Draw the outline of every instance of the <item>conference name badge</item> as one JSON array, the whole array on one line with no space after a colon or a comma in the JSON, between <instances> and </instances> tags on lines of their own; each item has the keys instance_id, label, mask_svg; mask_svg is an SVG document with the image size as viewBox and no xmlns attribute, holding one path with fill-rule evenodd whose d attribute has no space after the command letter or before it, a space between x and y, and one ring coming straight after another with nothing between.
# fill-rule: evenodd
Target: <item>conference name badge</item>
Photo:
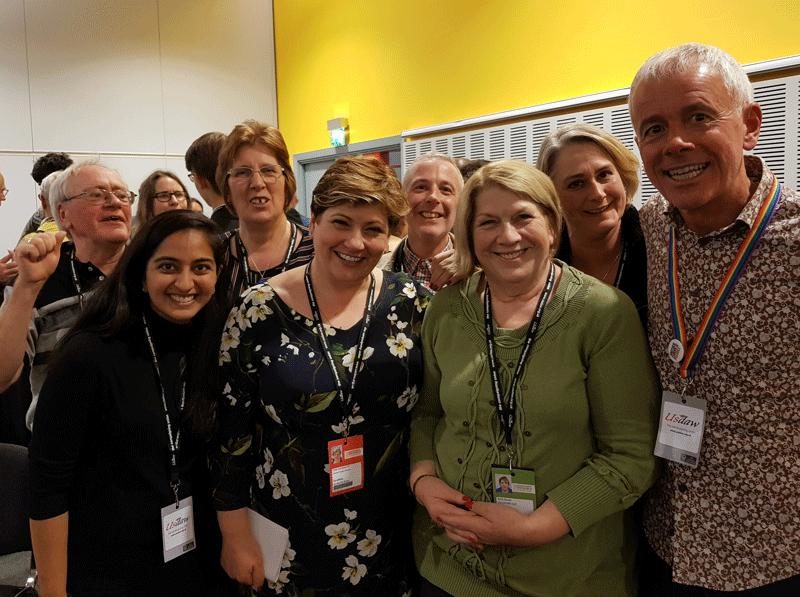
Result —
<instances>
[{"instance_id":1,"label":"conference name badge","mask_svg":"<svg viewBox=\"0 0 800 597\"><path fill-rule=\"evenodd\" d=\"M523 514L528 514L534 511L536 504L535 472L530 469L504 467L500 465L491 466L493 502L499 504L508 506Z\"/></svg>"},{"instance_id":2,"label":"conference name badge","mask_svg":"<svg viewBox=\"0 0 800 597\"><path fill-rule=\"evenodd\" d=\"M328 441L328 459L331 497L358 490L364 487L364 458L363 435L357 435Z\"/></svg>"},{"instance_id":3,"label":"conference name badge","mask_svg":"<svg viewBox=\"0 0 800 597\"><path fill-rule=\"evenodd\" d=\"M690 396L681 395L675 392L664 391L662 395L662 403L657 440L654 451L654 455L693 468L698 466L704 430L704 426L707 406L705 400Z\"/></svg>"},{"instance_id":4,"label":"conference name badge","mask_svg":"<svg viewBox=\"0 0 800 597\"><path fill-rule=\"evenodd\" d=\"M196 546L192 497L190 496L179 501L178 505L171 503L161 509L161 518L163 553L165 563L193 550Z\"/></svg>"}]
</instances>

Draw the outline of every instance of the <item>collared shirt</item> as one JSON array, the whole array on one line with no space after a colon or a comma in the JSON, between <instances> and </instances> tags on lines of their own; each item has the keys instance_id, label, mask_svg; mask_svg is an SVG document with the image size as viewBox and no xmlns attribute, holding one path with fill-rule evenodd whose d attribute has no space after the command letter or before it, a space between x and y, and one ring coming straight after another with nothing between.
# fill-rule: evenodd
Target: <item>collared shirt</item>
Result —
<instances>
[{"instance_id":1,"label":"collared shirt","mask_svg":"<svg viewBox=\"0 0 800 597\"><path fill-rule=\"evenodd\" d=\"M423 259L417 256L411 249L406 238L402 244L402 270L408 273L417 281L422 284L427 288L430 288L432 276L432 264L430 259ZM444 249L439 253L447 251L453 248L453 240L451 235L448 235L447 243Z\"/></svg>"},{"instance_id":2,"label":"collared shirt","mask_svg":"<svg viewBox=\"0 0 800 597\"><path fill-rule=\"evenodd\" d=\"M674 582L723 591L743 591L800 574L800 193L783 187L781 203L723 309L697 367L690 394L708 401L700 463L696 470L668 461L646 504L645 532L656 553L672 566ZM667 281L667 233L671 223L676 226L681 299L688 335L691 340L775 177L759 158L746 157L747 174L758 187L732 225L700 237L689 230L678 213L660 194L649 200L640 213L648 257L649 340L664 390L680 391L683 384L676 368L667 355L667 346L673 335Z\"/></svg>"}]
</instances>

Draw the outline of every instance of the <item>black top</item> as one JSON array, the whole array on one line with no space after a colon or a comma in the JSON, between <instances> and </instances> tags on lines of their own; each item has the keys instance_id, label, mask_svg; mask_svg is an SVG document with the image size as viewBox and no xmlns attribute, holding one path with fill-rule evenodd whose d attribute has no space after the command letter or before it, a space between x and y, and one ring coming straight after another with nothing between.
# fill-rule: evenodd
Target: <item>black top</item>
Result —
<instances>
[{"instance_id":1,"label":"black top","mask_svg":"<svg viewBox=\"0 0 800 597\"><path fill-rule=\"evenodd\" d=\"M224 232L235 230L239 225L237 217L231 213L227 206L222 205L213 209L210 219L216 223L220 228Z\"/></svg>"},{"instance_id":2,"label":"black top","mask_svg":"<svg viewBox=\"0 0 800 597\"><path fill-rule=\"evenodd\" d=\"M41 394L30 451L32 500L31 517L37 521L69 512L68 589L74 593L116 594L117 590L130 591L124 594L152 594L173 595L207 595L208 578L218 573L219 539L213 535L216 525L209 507L203 448L183 424L179 465L181 473L181 498L193 495L198 548L164 565L159 510L175 500L169 484L169 444L160 392L142 325L134 325L130 330L108 339L91 332L82 332L67 341L54 359ZM149 319L172 421L180 420L177 413L181 387L178 364L193 336L188 326L176 326L152 315Z\"/></svg>"},{"instance_id":3,"label":"black top","mask_svg":"<svg viewBox=\"0 0 800 597\"><path fill-rule=\"evenodd\" d=\"M626 257L618 288L630 297L636 308L643 325L647 326L647 255L638 212L634 206L630 205L626 208L621 220L621 228ZM560 246L556 257L568 264L572 265L572 254L570 241L566 226L563 226Z\"/></svg>"},{"instance_id":4,"label":"black top","mask_svg":"<svg viewBox=\"0 0 800 597\"><path fill-rule=\"evenodd\" d=\"M73 242L64 242L61 246L60 259L54 272L46 281L36 299L34 307L39 308L64 298L76 296L78 292L73 279L71 257L74 247ZM103 272L96 266L89 262L85 263L79 261L76 256L74 262L75 270L81 290L85 294L104 278Z\"/></svg>"}]
</instances>

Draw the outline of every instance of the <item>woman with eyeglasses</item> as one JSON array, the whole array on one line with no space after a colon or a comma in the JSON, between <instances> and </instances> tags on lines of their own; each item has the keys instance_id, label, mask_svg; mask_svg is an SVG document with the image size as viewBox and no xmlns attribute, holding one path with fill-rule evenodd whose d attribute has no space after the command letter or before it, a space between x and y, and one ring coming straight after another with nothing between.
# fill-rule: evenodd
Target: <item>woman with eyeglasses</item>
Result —
<instances>
[{"instance_id":1,"label":"woman with eyeglasses","mask_svg":"<svg viewBox=\"0 0 800 597\"><path fill-rule=\"evenodd\" d=\"M284 271L308 263L313 255L313 246L308 229L289 221L286 214L296 189L296 182L289 163L289 153L282 135L277 128L255 120L248 120L234 127L220 151L217 169L217 181L227 206L239 219L239 229L225 234L225 253L221 277L231 303L246 289Z\"/></svg>"},{"instance_id":2,"label":"woman with eyeglasses","mask_svg":"<svg viewBox=\"0 0 800 597\"><path fill-rule=\"evenodd\" d=\"M155 216L165 212L180 209L188 209L189 194L183 183L174 173L164 170L155 170L140 185L138 194L139 200L135 217L134 233Z\"/></svg>"}]
</instances>

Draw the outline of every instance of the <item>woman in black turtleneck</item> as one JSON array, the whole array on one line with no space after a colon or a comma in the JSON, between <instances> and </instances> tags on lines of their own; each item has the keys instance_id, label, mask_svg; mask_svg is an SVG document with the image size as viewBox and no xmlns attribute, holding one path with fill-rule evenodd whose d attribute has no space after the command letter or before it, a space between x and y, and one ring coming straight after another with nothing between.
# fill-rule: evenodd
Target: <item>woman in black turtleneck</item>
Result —
<instances>
[{"instance_id":1,"label":"woman in black turtleneck","mask_svg":"<svg viewBox=\"0 0 800 597\"><path fill-rule=\"evenodd\" d=\"M221 248L217 226L201 215L184 210L158 215L137 234L113 274L93 293L80 320L62 342L41 394L30 451L32 472L32 537L43 597L118 595L212 595L222 593L215 520L209 505L202 443L190 430L184 415L193 399L194 385L189 381L200 330L216 308L215 291ZM193 513L195 542L188 537L165 557L162 535L174 532L176 518L184 518Z\"/></svg>"}]
</instances>

